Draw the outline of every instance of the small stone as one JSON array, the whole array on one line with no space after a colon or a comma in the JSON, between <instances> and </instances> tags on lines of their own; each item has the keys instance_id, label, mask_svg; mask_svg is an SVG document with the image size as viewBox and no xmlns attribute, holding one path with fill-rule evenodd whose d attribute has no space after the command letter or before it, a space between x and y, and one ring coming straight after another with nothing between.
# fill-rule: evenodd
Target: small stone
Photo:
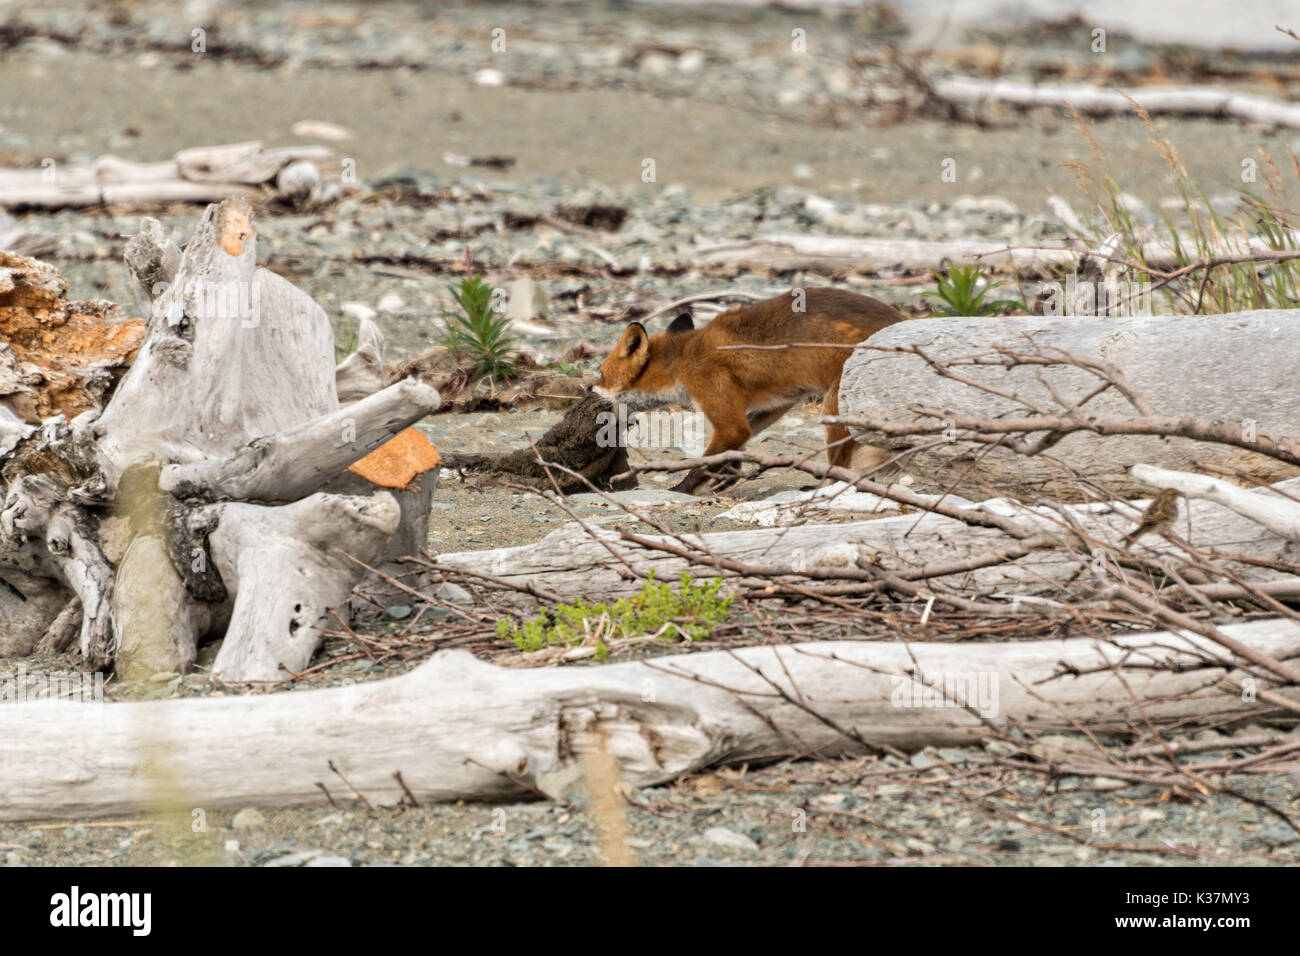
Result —
<instances>
[{"instance_id":1,"label":"small stone","mask_svg":"<svg viewBox=\"0 0 1300 956\"><path fill-rule=\"evenodd\" d=\"M547 317L549 310L549 302L544 288L532 278L520 277L512 281L509 287L507 306L507 316L513 321L524 321Z\"/></svg>"},{"instance_id":2,"label":"small stone","mask_svg":"<svg viewBox=\"0 0 1300 956\"><path fill-rule=\"evenodd\" d=\"M349 859L337 856L321 856L309 860L305 865L308 867L351 867L353 864Z\"/></svg>"},{"instance_id":3,"label":"small stone","mask_svg":"<svg viewBox=\"0 0 1300 956\"><path fill-rule=\"evenodd\" d=\"M321 174L317 165L304 159L287 164L276 176L276 188L284 196L296 202L303 202L318 197L322 186Z\"/></svg>"},{"instance_id":4,"label":"small stone","mask_svg":"<svg viewBox=\"0 0 1300 956\"><path fill-rule=\"evenodd\" d=\"M747 836L723 827L712 827L705 832L704 837L707 842L724 848L746 852L759 852L759 845Z\"/></svg>"},{"instance_id":5,"label":"small stone","mask_svg":"<svg viewBox=\"0 0 1300 956\"><path fill-rule=\"evenodd\" d=\"M411 614L411 608L407 605L395 604L385 609L385 617L390 620L403 620Z\"/></svg>"},{"instance_id":6,"label":"small stone","mask_svg":"<svg viewBox=\"0 0 1300 956\"><path fill-rule=\"evenodd\" d=\"M694 496L666 490L638 489L638 490L613 492L602 495L594 493L582 493L570 495L567 500L572 504L590 507L608 506L615 503L634 508L677 503L700 504L700 499Z\"/></svg>"},{"instance_id":7,"label":"small stone","mask_svg":"<svg viewBox=\"0 0 1300 956\"><path fill-rule=\"evenodd\" d=\"M648 51L641 56L638 65L641 70L650 74L659 75L666 73L673 68L676 62L674 57L661 51Z\"/></svg>"},{"instance_id":8,"label":"small stone","mask_svg":"<svg viewBox=\"0 0 1300 956\"><path fill-rule=\"evenodd\" d=\"M478 70L473 76L473 80L475 84L488 87L501 87L505 85L506 81L505 75L501 71L489 68Z\"/></svg>"},{"instance_id":9,"label":"small stone","mask_svg":"<svg viewBox=\"0 0 1300 956\"><path fill-rule=\"evenodd\" d=\"M265 822L265 817L260 811L254 808L244 808L239 811L232 820L232 827L236 830L247 830L262 826Z\"/></svg>"},{"instance_id":10,"label":"small stone","mask_svg":"<svg viewBox=\"0 0 1300 956\"><path fill-rule=\"evenodd\" d=\"M705 56L700 50L687 50L678 56L676 66L681 72L690 73L698 71L705 64Z\"/></svg>"},{"instance_id":11,"label":"small stone","mask_svg":"<svg viewBox=\"0 0 1300 956\"><path fill-rule=\"evenodd\" d=\"M1092 778L1091 785L1097 789L1121 789L1128 786L1128 782L1112 778L1101 776Z\"/></svg>"},{"instance_id":12,"label":"small stone","mask_svg":"<svg viewBox=\"0 0 1300 956\"><path fill-rule=\"evenodd\" d=\"M440 600L466 603L475 601L473 597L465 588L450 582L445 582L436 590L436 595ZM431 607L425 613L436 613L442 609Z\"/></svg>"},{"instance_id":13,"label":"small stone","mask_svg":"<svg viewBox=\"0 0 1300 956\"><path fill-rule=\"evenodd\" d=\"M366 320L373 320L377 314L376 310L366 305L356 302L347 302L342 305L342 311L344 315L358 322Z\"/></svg>"},{"instance_id":14,"label":"small stone","mask_svg":"<svg viewBox=\"0 0 1300 956\"><path fill-rule=\"evenodd\" d=\"M382 296L377 303L377 309L381 312L394 313L400 311L405 307L405 303L402 297L396 293L390 292Z\"/></svg>"},{"instance_id":15,"label":"small stone","mask_svg":"<svg viewBox=\"0 0 1300 956\"><path fill-rule=\"evenodd\" d=\"M345 127L327 121L309 120L296 122L289 131L296 137L312 139L325 139L335 141L343 141L353 139L353 133Z\"/></svg>"},{"instance_id":16,"label":"small stone","mask_svg":"<svg viewBox=\"0 0 1300 956\"><path fill-rule=\"evenodd\" d=\"M580 765L575 762L550 773L543 773L536 775L535 784L539 790L556 802L563 802L571 797L582 793L584 776Z\"/></svg>"}]
</instances>

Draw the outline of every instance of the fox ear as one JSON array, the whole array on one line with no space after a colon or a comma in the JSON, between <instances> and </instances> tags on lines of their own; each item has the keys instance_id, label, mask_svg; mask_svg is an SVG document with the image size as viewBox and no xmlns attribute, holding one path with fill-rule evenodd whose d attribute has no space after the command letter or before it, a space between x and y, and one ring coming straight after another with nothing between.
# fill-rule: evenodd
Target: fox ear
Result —
<instances>
[{"instance_id":1,"label":"fox ear","mask_svg":"<svg viewBox=\"0 0 1300 956\"><path fill-rule=\"evenodd\" d=\"M639 323L633 322L626 328L619 341L619 352L625 356L632 356L646 348L648 337L645 327Z\"/></svg>"},{"instance_id":2,"label":"fox ear","mask_svg":"<svg viewBox=\"0 0 1300 956\"><path fill-rule=\"evenodd\" d=\"M693 330L694 326L691 314L687 312L683 312L676 317L669 326L667 330L668 334L673 334Z\"/></svg>"}]
</instances>

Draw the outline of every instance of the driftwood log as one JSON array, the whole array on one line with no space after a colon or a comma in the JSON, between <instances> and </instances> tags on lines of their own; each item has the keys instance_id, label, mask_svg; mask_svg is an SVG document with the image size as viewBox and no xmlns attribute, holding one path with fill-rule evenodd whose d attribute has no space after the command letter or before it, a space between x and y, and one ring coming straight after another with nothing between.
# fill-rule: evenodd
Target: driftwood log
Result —
<instances>
[{"instance_id":1,"label":"driftwood log","mask_svg":"<svg viewBox=\"0 0 1300 956\"><path fill-rule=\"evenodd\" d=\"M1045 483L1048 494L1066 490L1059 467L1043 457L1027 457L1006 449L962 442L891 436L878 429L888 424L964 418L986 420L1034 415L1033 405L1062 415L1096 388L1099 378L1075 365L1016 364L995 348L1056 358L1065 353L1114 366L1157 416L1211 421L1242 434L1279 437L1292 436L1300 411L1291 382L1300 360L1286 331L1297 313L1273 309L1229 314L1140 317L1064 317L946 318L909 321L885 329L847 359L838 404L844 420L865 423L853 430L867 443L895 450L925 444L927 448L907 457L905 469L928 483L972 497L982 497L979 487L1017 488ZM1068 461L1078 472L1124 494L1142 494L1142 486L1128 476L1128 467L1137 461L1172 469L1188 469L1194 462L1243 471L1267 482L1296 474L1294 467L1245 449L1179 437L1126 434L1101 435L1085 430L1067 435L1051 448L1050 456ZM1140 414L1118 389L1109 388L1077 409L1077 417L1134 417ZM946 364L954 375L938 375L931 363ZM939 418L920 416L917 406L939 413Z\"/></svg>"},{"instance_id":2,"label":"driftwood log","mask_svg":"<svg viewBox=\"0 0 1300 956\"><path fill-rule=\"evenodd\" d=\"M534 587L568 600L578 597L596 598L636 592L643 582L627 571L644 574L654 569L657 580L675 580L682 571L709 578L722 572L708 563L711 555L755 568L803 570L868 567L875 573L892 573L907 579L919 579L922 573L950 566L953 572L927 579L928 585L954 587L962 593L989 590L1009 600L1056 588L1061 582L1083 576L1095 586L1102 585L1090 572L1095 543L1119 544L1141 515L1146 500L1064 506L1060 510L1040 509L1002 498L975 504L944 496L946 504L960 507L979 523L989 516L1009 519L1022 541L1044 535L1068 539L1065 521L1088 537L1072 551L1031 545L1018 560L978 567L979 558L1019 543L996 527L982 527L928 511L838 524L803 524L751 530L668 536L644 535L649 547L622 539L618 531L568 523L534 544L485 550L439 554L437 566L488 575L523 590ZM1185 505L1176 532L1196 548L1230 543L1232 552L1256 558L1284 557L1288 544L1267 528L1215 502L1196 499ZM1150 551L1177 561L1184 552L1157 535L1141 542ZM1278 483L1281 492L1300 496L1300 478ZM1278 500L1270 492L1240 492L1262 503ZM694 561L676 553L684 544L696 546ZM1256 581L1281 576L1254 571ZM920 496L937 502L940 496Z\"/></svg>"},{"instance_id":3,"label":"driftwood log","mask_svg":"<svg viewBox=\"0 0 1300 956\"><path fill-rule=\"evenodd\" d=\"M617 759L624 780L635 786L654 785L706 767L788 753L832 755L888 745L903 749L978 742L986 719L1009 723L1031 733L1090 728L1119 731L1166 721L1249 713L1257 708L1240 689L1243 675L1224 664L1217 646L1197 636L1152 632L1101 642L1085 639L1013 643L922 644L833 642L703 653L591 668L502 669L460 651L445 651L405 676L361 685L269 695L112 704L41 701L0 706L0 819L73 818L154 810L161 801L208 809L324 804L323 783L339 801L354 797L333 784L332 766L372 804L396 804L407 788L421 802L518 798L601 748ZM1237 641L1277 658L1300 653L1300 627L1289 621L1264 620L1225 627Z\"/></svg>"},{"instance_id":4,"label":"driftwood log","mask_svg":"<svg viewBox=\"0 0 1300 956\"><path fill-rule=\"evenodd\" d=\"M0 207L23 208L57 208L93 205L176 202L214 203L233 196L255 197L267 187L294 201L320 198L323 194L318 164L330 161L334 151L320 146L265 148L258 141L212 147L198 147L180 151L169 161L140 163L105 155L88 164L51 165L38 169L0 169Z\"/></svg>"},{"instance_id":5,"label":"driftwood log","mask_svg":"<svg viewBox=\"0 0 1300 956\"><path fill-rule=\"evenodd\" d=\"M1096 253L1104 251L1099 240L1055 245L1009 247L1007 243L985 240L932 240L809 235L798 233L772 233L752 239L703 244L693 250L693 263L701 268L729 267L772 274L784 274L808 271L890 276L923 275L950 265L978 265L990 271L1025 277L1056 277L1063 273L1083 272L1098 265ZM1178 257L1190 248L1199 248L1191 237L1187 237L1180 248L1160 238L1142 243L1142 261L1153 270L1172 270L1185 263ZM1268 257L1270 248L1263 239L1228 237L1210 246L1207 253ZM1118 250L1107 250L1107 255L1118 255ZM1061 203L1049 203L1055 212Z\"/></svg>"},{"instance_id":6,"label":"driftwood log","mask_svg":"<svg viewBox=\"0 0 1300 956\"><path fill-rule=\"evenodd\" d=\"M1008 249L1006 243L975 240L956 240L950 241L822 236L791 233L774 233L753 239L704 244L694 250L693 262L700 267L731 266L740 269L778 274L805 271L854 272L869 275L901 275L924 274L943 267L946 262L966 264L981 255L980 263L991 269L1026 276L1050 275L1073 268L1079 262L1080 252L1064 247L1057 249Z\"/></svg>"},{"instance_id":7,"label":"driftwood log","mask_svg":"<svg viewBox=\"0 0 1300 956\"><path fill-rule=\"evenodd\" d=\"M428 498L414 480L437 465L436 453L420 435L386 451L388 441L439 406L437 391L413 381L398 382L345 408L339 404L331 325L320 307L286 280L256 266L256 235L248 202L236 198L209 207L182 253L149 220L128 246L127 259L137 296L148 306L148 326L137 356L103 408L31 422L7 411L0 418L0 615L8 655L76 644L91 670L116 664L121 677L188 669L203 638L225 637L212 671L226 681L277 680L306 666L319 641L321 618L350 594L366 564L385 559L396 536L427 527L427 509L403 508L393 494ZM366 482L332 492L352 469Z\"/></svg>"}]
</instances>

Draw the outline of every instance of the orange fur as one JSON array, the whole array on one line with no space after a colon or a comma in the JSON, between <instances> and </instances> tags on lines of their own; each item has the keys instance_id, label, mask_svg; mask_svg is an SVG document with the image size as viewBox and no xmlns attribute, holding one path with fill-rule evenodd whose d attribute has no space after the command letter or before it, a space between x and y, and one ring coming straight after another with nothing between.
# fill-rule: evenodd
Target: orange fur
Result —
<instances>
[{"instance_id":1,"label":"orange fur","mask_svg":"<svg viewBox=\"0 0 1300 956\"><path fill-rule=\"evenodd\" d=\"M824 414L837 415L840 375L850 349L837 347L722 351L718 346L808 343L856 344L907 316L878 300L833 288L806 289L803 312L795 312L793 292L724 312L702 328L676 328L690 322L679 317L671 330L650 336L639 322L629 326L602 366L596 390L608 397L654 405L676 400L681 389L709 421L713 429L706 455L742 448L751 436L772 424L801 399L821 398ZM853 458L854 444L843 426L827 425L826 432L830 464L847 467ZM710 476L702 469L693 469L675 489L692 492Z\"/></svg>"}]
</instances>

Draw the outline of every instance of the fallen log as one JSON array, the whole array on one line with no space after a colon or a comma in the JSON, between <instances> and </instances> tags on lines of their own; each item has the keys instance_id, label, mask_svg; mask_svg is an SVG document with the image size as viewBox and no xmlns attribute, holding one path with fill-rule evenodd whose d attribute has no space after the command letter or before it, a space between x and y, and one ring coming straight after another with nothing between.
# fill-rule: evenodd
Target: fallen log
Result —
<instances>
[{"instance_id":1,"label":"fallen log","mask_svg":"<svg viewBox=\"0 0 1300 956\"><path fill-rule=\"evenodd\" d=\"M1141 515L1145 501L1035 508L1007 499L991 499L975 505L965 502L959 508L973 523L927 511L838 524L795 524L782 527L673 536L641 535L648 547L626 539L619 531L568 523L535 544L437 555L437 567L485 574L522 591L535 587L567 600L634 593L643 585L640 576L654 571L657 581L675 581L684 570L694 577L728 576L743 581L745 573L710 563L715 557L769 574L813 571L833 575L841 568L847 580L868 580L887 573L929 585L954 587L961 592L991 591L1012 602L1016 597L1054 591L1061 582L1083 577L1082 586L1106 586L1091 571L1096 547L1119 544ZM1231 552L1259 558L1283 557L1288 544L1266 528L1211 501L1192 500L1177 526L1177 533L1196 548L1231 543ZM1008 519L1021 540L1045 536L1066 542L1068 548L1033 546L1015 560L984 565L981 560L1017 542L996 526L978 526L991 518ZM1185 554L1175 545L1155 535L1141 543L1152 552L1181 562ZM1300 478L1277 484L1282 492L1300 494ZM1256 569L1251 576L1258 581L1272 578ZM693 561L679 552L693 550Z\"/></svg>"},{"instance_id":2,"label":"fallen log","mask_svg":"<svg viewBox=\"0 0 1300 956\"><path fill-rule=\"evenodd\" d=\"M830 756L888 746L904 749L977 743L992 720L1033 734L1087 728L1120 733L1176 720L1184 732L1200 718L1261 712L1239 689L1245 676L1226 662L1215 645L1199 636L1155 631L1101 642L1085 639L1012 643L923 644L832 642L702 653L597 667L505 669L481 662L465 651L444 651L405 676L360 685L268 695L112 704L49 700L0 706L0 819L82 818L155 809L162 793L180 806L210 809L323 804L335 769L373 805L397 804L407 791L421 802L518 798L588 754L604 749L617 760L625 782L649 787L710 766L789 754ZM1288 621L1262 620L1226 627L1238 641L1275 658L1300 654L1300 626ZM332 801L351 801L354 794L331 788Z\"/></svg>"},{"instance_id":3,"label":"fallen log","mask_svg":"<svg viewBox=\"0 0 1300 956\"><path fill-rule=\"evenodd\" d=\"M1237 438L1254 434L1280 439L1293 435L1300 413L1290 385L1293 370L1300 362L1285 331L1294 320L1294 311L1264 310L1220 315L1133 317L970 317L915 320L885 329L846 359L839 402L841 416L862 441L895 451L926 445L906 457L905 469L927 483L978 499L989 485L1007 490L1031 487L1044 494L1070 494L1072 482L1047 456L1028 457L1003 447L956 440L962 429L954 426L944 438L888 436L882 429L962 419L993 420L1050 414L1087 421L1089 417L1184 417L1234 430ZM1086 428L1066 434L1050 447L1050 457L1068 461L1075 472L1125 495L1142 494L1142 486L1128 475L1128 466L1138 461L1165 468L1188 469L1195 463L1240 471L1270 482L1296 474L1296 467L1232 444L1212 444L1189 437L1133 434L1099 435ZM1143 412L1118 388L1109 386L1076 410L1067 409L1104 383L1097 374L1070 362L1066 354L1116 369L1149 409ZM1047 429L1026 438L1043 438Z\"/></svg>"}]
</instances>

